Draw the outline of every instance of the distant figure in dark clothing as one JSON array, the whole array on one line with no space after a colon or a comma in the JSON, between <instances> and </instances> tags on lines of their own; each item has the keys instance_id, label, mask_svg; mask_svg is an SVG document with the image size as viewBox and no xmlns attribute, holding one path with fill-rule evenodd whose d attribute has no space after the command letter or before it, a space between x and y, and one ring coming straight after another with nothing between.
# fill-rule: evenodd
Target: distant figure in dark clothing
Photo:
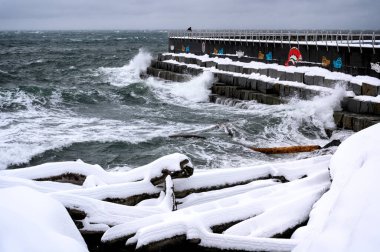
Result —
<instances>
[{"instance_id":1,"label":"distant figure in dark clothing","mask_svg":"<svg viewBox=\"0 0 380 252\"><path fill-rule=\"evenodd\" d=\"M186 30L190 32L192 31L192 28L190 27Z\"/></svg>"}]
</instances>

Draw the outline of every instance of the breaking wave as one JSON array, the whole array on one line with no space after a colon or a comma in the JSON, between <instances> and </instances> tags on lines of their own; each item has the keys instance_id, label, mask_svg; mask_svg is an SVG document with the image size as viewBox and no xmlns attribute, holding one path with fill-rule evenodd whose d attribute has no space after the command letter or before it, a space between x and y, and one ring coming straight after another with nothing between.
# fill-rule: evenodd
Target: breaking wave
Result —
<instances>
[{"instance_id":1,"label":"breaking wave","mask_svg":"<svg viewBox=\"0 0 380 252\"><path fill-rule=\"evenodd\" d=\"M110 68L105 67L101 67L97 70L104 76L106 82L107 81L112 85L121 87L129 85L133 83L140 82L140 74L146 71L149 66L152 59L151 54L143 49L139 49L139 53L130 60L128 64L122 67Z\"/></svg>"},{"instance_id":2,"label":"breaking wave","mask_svg":"<svg viewBox=\"0 0 380 252\"><path fill-rule=\"evenodd\" d=\"M211 93L210 89L212 85L214 77L210 72L204 72L198 76L193 78L186 82L181 83L179 82L169 82L160 80L152 77L147 80L147 85L158 91L156 92L160 99L164 100L168 102L172 101L176 103L184 103L193 102L191 103L208 102L209 100L209 96Z\"/></svg>"}]
</instances>

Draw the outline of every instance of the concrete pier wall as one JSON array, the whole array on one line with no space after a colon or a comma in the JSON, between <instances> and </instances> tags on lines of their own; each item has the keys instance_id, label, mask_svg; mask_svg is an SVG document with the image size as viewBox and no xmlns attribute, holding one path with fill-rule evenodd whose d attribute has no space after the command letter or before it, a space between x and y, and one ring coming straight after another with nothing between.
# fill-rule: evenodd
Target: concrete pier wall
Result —
<instances>
[{"instance_id":1,"label":"concrete pier wall","mask_svg":"<svg viewBox=\"0 0 380 252\"><path fill-rule=\"evenodd\" d=\"M244 56L238 60L248 62L254 60L269 63L277 63L283 65L288 61L289 52L291 48L295 47L299 50L302 56L302 60L296 65L301 66L320 66L333 71L342 72L354 75L367 75L380 78L380 72L377 67L380 57L380 48L369 48L334 46L317 46L312 44L306 45L298 44L294 41L289 44L284 43L280 44L265 42L260 43L229 41L212 41L192 39L169 38L169 52L179 53L182 52L188 52L199 55L203 54L216 55L219 57L228 57L232 59L237 59L236 52L244 52Z\"/></svg>"}]
</instances>

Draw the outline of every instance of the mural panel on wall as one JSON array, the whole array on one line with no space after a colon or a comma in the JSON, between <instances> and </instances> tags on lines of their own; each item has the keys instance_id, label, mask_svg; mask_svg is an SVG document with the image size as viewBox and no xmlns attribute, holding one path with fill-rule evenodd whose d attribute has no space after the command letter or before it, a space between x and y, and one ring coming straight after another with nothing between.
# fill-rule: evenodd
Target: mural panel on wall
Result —
<instances>
[{"instance_id":1,"label":"mural panel on wall","mask_svg":"<svg viewBox=\"0 0 380 252\"><path fill-rule=\"evenodd\" d=\"M331 62L332 61L327 58L328 57L323 56L322 59L322 66L327 68L328 67L330 66Z\"/></svg>"},{"instance_id":2,"label":"mural panel on wall","mask_svg":"<svg viewBox=\"0 0 380 252\"><path fill-rule=\"evenodd\" d=\"M220 55L224 54L224 48L219 49L219 50L216 48L214 48L214 54L219 54Z\"/></svg>"},{"instance_id":3,"label":"mural panel on wall","mask_svg":"<svg viewBox=\"0 0 380 252\"><path fill-rule=\"evenodd\" d=\"M238 58L240 58L244 56L244 51L238 50L240 51L236 51L236 54Z\"/></svg>"},{"instance_id":4,"label":"mural panel on wall","mask_svg":"<svg viewBox=\"0 0 380 252\"><path fill-rule=\"evenodd\" d=\"M265 57L264 52L263 54L260 50L258 54L258 59L264 60Z\"/></svg>"},{"instance_id":5,"label":"mural panel on wall","mask_svg":"<svg viewBox=\"0 0 380 252\"><path fill-rule=\"evenodd\" d=\"M341 69L343 65L343 63L341 57L339 57L335 60L333 60L333 67L336 69Z\"/></svg>"},{"instance_id":6,"label":"mural panel on wall","mask_svg":"<svg viewBox=\"0 0 380 252\"><path fill-rule=\"evenodd\" d=\"M288 58L286 62L285 61L285 66L297 65L297 62L302 61L302 55L299 49L295 47L292 47L289 51Z\"/></svg>"},{"instance_id":7,"label":"mural panel on wall","mask_svg":"<svg viewBox=\"0 0 380 252\"><path fill-rule=\"evenodd\" d=\"M190 46L186 46L186 47L182 45L181 51L183 52L190 53Z\"/></svg>"},{"instance_id":8,"label":"mural panel on wall","mask_svg":"<svg viewBox=\"0 0 380 252\"><path fill-rule=\"evenodd\" d=\"M371 67L371 70L375 71L376 73L380 73L380 62L376 62L378 63L370 63Z\"/></svg>"},{"instance_id":9,"label":"mural panel on wall","mask_svg":"<svg viewBox=\"0 0 380 252\"><path fill-rule=\"evenodd\" d=\"M271 61L273 58L272 56L272 52L268 52L265 56L265 57L267 61Z\"/></svg>"},{"instance_id":10,"label":"mural panel on wall","mask_svg":"<svg viewBox=\"0 0 380 252\"><path fill-rule=\"evenodd\" d=\"M202 42L202 53L205 53L206 49L206 45L205 42Z\"/></svg>"}]
</instances>

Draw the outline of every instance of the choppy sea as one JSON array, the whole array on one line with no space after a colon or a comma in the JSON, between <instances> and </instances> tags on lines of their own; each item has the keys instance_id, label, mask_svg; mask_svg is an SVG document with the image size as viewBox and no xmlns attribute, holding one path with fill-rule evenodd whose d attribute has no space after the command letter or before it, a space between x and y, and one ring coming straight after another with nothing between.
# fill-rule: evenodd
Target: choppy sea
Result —
<instances>
[{"instance_id":1,"label":"choppy sea","mask_svg":"<svg viewBox=\"0 0 380 252\"><path fill-rule=\"evenodd\" d=\"M212 79L211 74L203 74L185 83L169 82L153 78L141 78L140 74L149 66L150 59L167 50L167 33L158 31L44 31L0 32L0 169L23 167L49 162L75 160L80 159L88 163L97 164L109 170L121 170L143 165L167 154L178 152L188 155L197 168L208 169L257 164L273 161L302 158L307 154L269 156L251 151L247 146L262 147L314 144L323 145L330 142L323 128L333 126L332 113L342 95L339 89L334 94L305 101L293 98L289 104L271 106L248 102L232 106L208 103ZM175 134L194 134L205 138L169 138Z\"/></svg>"}]
</instances>

